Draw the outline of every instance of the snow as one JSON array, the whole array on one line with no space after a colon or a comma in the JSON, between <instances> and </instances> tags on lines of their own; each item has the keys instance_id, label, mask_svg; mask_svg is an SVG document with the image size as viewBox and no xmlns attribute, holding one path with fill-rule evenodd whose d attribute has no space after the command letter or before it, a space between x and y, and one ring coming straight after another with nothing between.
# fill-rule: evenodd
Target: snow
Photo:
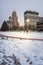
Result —
<instances>
[{"instance_id":1,"label":"snow","mask_svg":"<svg viewBox=\"0 0 43 65\"><path fill-rule=\"evenodd\" d=\"M22 32L0 32L0 34L3 34L9 36L21 37L30 38L43 38L43 32L26 32L20 31Z\"/></svg>"},{"instance_id":2,"label":"snow","mask_svg":"<svg viewBox=\"0 0 43 65\"><path fill-rule=\"evenodd\" d=\"M43 41L38 40L40 41L36 40L25 40L21 39L23 40L17 39L13 39L7 38L9 39L3 38L5 39L0 38L0 65L1 65L3 64L1 63L6 63L2 65L16 65L18 64L15 64L15 56L16 58L21 65L43 65ZM42 38L43 40L43 32L38 33L40 32L27 32L29 33L23 32L0 32L0 34L3 34L9 36L9 35L12 36L16 36L21 37L32 38L30 37L35 38ZM31 64L29 63L32 62Z\"/></svg>"}]
</instances>

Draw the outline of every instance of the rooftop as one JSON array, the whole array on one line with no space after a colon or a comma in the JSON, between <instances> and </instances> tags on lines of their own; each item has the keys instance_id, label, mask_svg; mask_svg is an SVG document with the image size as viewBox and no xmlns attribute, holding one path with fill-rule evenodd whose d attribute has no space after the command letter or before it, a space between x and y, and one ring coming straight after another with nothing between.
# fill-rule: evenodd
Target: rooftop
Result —
<instances>
[{"instance_id":1,"label":"rooftop","mask_svg":"<svg viewBox=\"0 0 43 65\"><path fill-rule=\"evenodd\" d=\"M39 13L35 11L28 10L24 12L24 14L31 13L31 14L35 14L39 15Z\"/></svg>"}]
</instances>

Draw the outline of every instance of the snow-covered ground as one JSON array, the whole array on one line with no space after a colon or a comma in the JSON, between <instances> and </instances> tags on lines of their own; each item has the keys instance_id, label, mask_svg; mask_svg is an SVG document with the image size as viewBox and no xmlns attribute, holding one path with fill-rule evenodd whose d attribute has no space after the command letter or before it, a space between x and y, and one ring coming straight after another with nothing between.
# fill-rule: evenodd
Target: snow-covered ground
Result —
<instances>
[{"instance_id":1,"label":"snow-covered ground","mask_svg":"<svg viewBox=\"0 0 43 65\"><path fill-rule=\"evenodd\" d=\"M36 40L38 41L34 40L25 40L21 39L23 40L17 39L13 39L7 38L9 39L4 39L0 38L0 65L43 65L43 41L38 40L40 41ZM29 38L42 38L43 40L43 32L38 33L40 32L27 32L29 33L23 32L0 32L0 34L3 34L9 36L9 35L12 36L24 37Z\"/></svg>"},{"instance_id":2,"label":"snow-covered ground","mask_svg":"<svg viewBox=\"0 0 43 65\"><path fill-rule=\"evenodd\" d=\"M9 36L21 37L30 38L43 38L43 32L22 32L24 31L18 32L12 32L8 31L10 32L0 32L0 34L3 34Z\"/></svg>"}]
</instances>

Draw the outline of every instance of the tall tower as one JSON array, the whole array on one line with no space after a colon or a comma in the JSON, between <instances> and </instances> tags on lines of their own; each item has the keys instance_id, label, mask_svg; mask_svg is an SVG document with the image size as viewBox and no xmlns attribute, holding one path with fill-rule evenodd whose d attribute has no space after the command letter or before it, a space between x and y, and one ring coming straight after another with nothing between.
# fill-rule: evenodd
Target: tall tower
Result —
<instances>
[{"instance_id":1,"label":"tall tower","mask_svg":"<svg viewBox=\"0 0 43 65\"><path fill-rule=\"evenodd\" d=\"M13 11L12 16L12 28L16 27L18 23L18 19L17 15L15 11Z\"/></svg>"}]
</instances>

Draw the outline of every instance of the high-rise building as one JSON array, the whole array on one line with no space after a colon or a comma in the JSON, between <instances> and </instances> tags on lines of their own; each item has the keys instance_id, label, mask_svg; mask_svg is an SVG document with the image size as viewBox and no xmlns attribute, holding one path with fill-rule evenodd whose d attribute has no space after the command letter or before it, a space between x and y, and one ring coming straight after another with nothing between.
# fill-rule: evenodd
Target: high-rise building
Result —
<instances>
[{"instance_id":1,"label":"high-rise building","mask_svg":"<svg viewBox=\"0 0 43 65\"><path fill-rule=\"evenodd\" d=\"M39 17L39 13L35 11L28 11L28 10L24 12L24 24L25 30L36 30L37 24L37 22L40 22L43 18L43 17Z\"/></svg>"}]
</instances>

